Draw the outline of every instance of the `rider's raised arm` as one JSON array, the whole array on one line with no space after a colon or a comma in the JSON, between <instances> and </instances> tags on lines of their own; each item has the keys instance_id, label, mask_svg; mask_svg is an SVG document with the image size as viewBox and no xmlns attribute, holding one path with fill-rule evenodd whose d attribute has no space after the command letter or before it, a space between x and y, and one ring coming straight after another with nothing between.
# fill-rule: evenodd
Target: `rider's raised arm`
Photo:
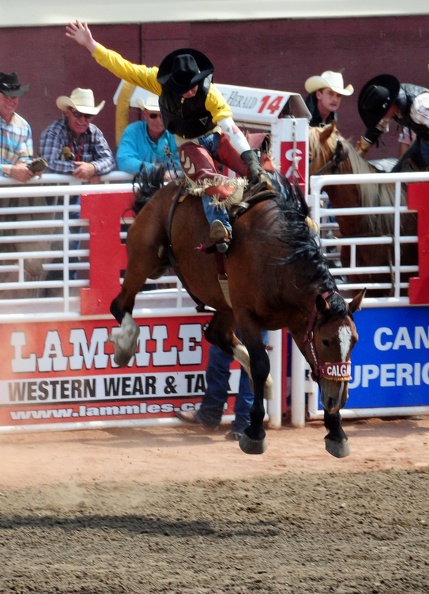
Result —
<instances>
[{"instance_id":1,"label":"rider's raised arm","mask_svg":"<svg viewBox=\"0 0 429 594\"><path fill-rule=\"evenodd\" d=\"M93 39L91 31L86 23L81 23L78 19L73 23L69 23L66 27L66 36L73 40L80 45L87 48L91 55L95 49L97 42Z\"/></svg>"}]
</instances>

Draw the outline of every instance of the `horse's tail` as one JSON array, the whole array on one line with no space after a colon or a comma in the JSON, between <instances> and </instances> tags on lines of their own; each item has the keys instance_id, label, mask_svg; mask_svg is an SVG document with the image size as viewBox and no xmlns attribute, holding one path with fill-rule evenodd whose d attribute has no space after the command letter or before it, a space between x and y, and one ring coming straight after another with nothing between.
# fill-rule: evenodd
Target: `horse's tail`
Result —
<instances>
[{"instance_id":1,"label":"horse's tail","mask_svg":"<svg viewBox=\"0 0 429 594\"><path fill-rule=\"evenodd\" d=\"M166 163L155 163L149 171L146 165L142 164L139 171L133 178L133 185L134 201L131 208L136 216L146 204L155 192L163 186L167 167Z\"/></svg>"}]
</instances>

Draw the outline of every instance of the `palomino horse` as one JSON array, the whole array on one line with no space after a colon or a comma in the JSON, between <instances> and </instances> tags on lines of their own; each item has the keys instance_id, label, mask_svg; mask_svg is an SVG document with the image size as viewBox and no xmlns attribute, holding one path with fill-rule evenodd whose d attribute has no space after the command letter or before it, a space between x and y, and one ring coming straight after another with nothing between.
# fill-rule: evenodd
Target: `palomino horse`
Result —
<instances>
[{"instance_id":1,"label":"palomino horse","mask_svg":"<svg viewBox=\"0 0 429 594\"><path fill-rule=\"evenodd\" d=\"M309 129L310 175L329 174L348 174L377 173L376 168L359 156L351 144L340 135L334 123L324 127ZM372 206L393 206L395 195L394 184L359 184L353 185L327 186L326 189L332 208L348 208ZM393 215L370 215L336 216L341 237L356 237L394 236L394 220ZM372 245L363 245L356 248L356 266L392 266L395 261L394 244L381 244L376 246ZM401 235L417 235L416 213L401 214ZM377 283L391 283L391 275L381 274L361 275L349 275L350 282ZM403 244L401 248L401 265L417 265L417 246L413 244ZM346 247L341 250L341 261L344 266L348 266L350 261L350 250ZM394 289L376 289L371 291L371 296L388 296ZM415 273L401 274L401 282L406 282ZM401 204L406 206L406 191L403 187L401 194Z\"/></svg>"},{"instance_id":2,"label":"palomino horse","mask_svg":"<svg viewBox=\"0 0 429 594\"><path fill-rule=\"evenodd\" d=\"M317 236L305 222L308 211L305 201L288 187L288 197L281 192L266 192L255 199L252 205L236 216L233 226L233 239L226 256L218 254L210 244L209 229L202 207L202 200L187 193L182 183L173 181L157 190L146 202L129 229L127 239L128 263L121 291L111 304L111 312L121 326L120 332L110 338L115 344L115 362L124 367L136 351L140 330L132 318L135 297L147 278L158 278L165 268L172 265L190 294L201 303L213 308L215 312L205 332L206 339L235 357L249 373L253 381L255 399L251 411L251 423L238 445L247 454L262 454L266 447L264 426L264 390L270 371L269 358L261 338L261 330L287 328L310 365L321 392L325 425L329 432L326 438L326 450L336 457L347 456L349 450L339 411L346 404L350 374L350 354L358 338L352 314L360 308L363 293L347 304L339 294L325 258L321 252ZM219 281L220 276L229 286L225 293ZM237 325L242 342L233 333Z\"/></svg>"}]
</instances>

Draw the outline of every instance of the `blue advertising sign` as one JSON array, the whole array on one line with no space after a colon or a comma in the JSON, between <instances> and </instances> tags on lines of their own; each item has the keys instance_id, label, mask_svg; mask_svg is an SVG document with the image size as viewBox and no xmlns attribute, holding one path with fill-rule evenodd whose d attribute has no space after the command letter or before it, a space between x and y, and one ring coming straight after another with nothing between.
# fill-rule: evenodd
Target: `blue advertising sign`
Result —
<instances>
[{"instance_id":1,"label":"blue advertising sign","mask_svg":"<svg viewBox=\"0 0 429 594\"><path fill-rule=\"evenodd\" d=\"M344 409L406 407L429 406L429 306L405 306L384 308L364 309L355 315L355 319L359 336L359 340L352 354L352 379L349 383L349 399Z\"/></svg>"}]
</instances>

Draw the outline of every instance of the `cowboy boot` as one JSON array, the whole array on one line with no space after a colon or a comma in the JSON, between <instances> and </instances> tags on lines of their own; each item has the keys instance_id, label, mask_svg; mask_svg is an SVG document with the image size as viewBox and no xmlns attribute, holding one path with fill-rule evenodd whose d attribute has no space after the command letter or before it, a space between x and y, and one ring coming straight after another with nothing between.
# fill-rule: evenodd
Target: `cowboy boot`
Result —
<instances>
[{"instance_id":1,"label":"cowboy boot","mask_svg":"<svg viewBox=\"0 0 429 594\"><path fill-rule=\"evenodd\" d=\"M216 244L216 248L218 252L222 253L226 253L228 249L230 242L230 234L224 225L220 220L216 219L212 223L210 227L210 235L211 239L215 240Z\"/></svg>"}]
</instances>

